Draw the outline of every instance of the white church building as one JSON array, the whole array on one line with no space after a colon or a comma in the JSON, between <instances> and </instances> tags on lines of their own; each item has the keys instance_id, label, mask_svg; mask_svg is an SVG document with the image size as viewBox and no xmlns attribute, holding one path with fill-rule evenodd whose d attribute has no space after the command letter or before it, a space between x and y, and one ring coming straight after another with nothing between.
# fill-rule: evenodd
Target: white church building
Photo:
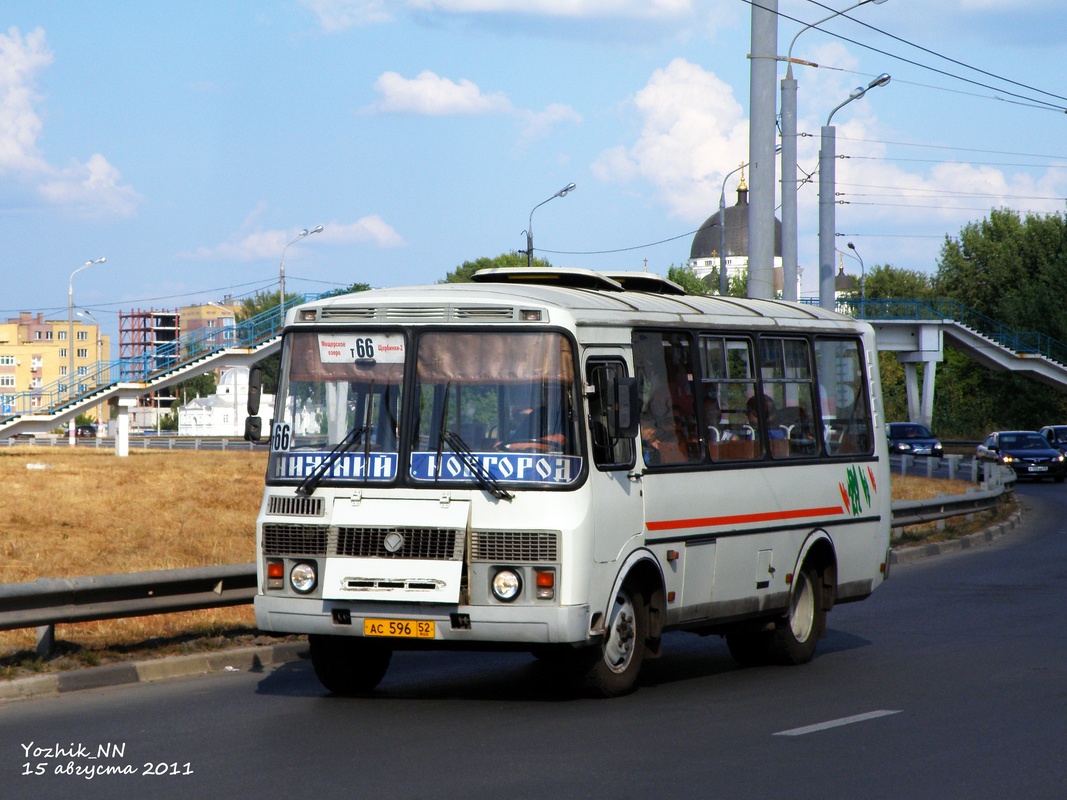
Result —
<instances>
[{"instance_id":1,"label":"white church building","mask_svg":"<svg viewBox=\"0 0 1067 800\"><path fill-rule=\"evenodd\" d=\"M178 408L178 436L213 436L240 437L244 435L248 396L249 369L243 366L225 369L219 379L215 394L206 397L196 398ZM269 421L273 417L274 395L262 394L259 415L261 419Z\"/></svg>"}]
</instances>

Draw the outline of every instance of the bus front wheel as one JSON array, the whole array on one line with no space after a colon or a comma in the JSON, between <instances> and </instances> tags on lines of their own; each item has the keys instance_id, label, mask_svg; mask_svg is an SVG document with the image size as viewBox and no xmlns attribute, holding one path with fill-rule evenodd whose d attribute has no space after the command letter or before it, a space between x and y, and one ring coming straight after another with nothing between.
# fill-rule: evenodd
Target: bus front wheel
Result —
<instances>
[{"instance_id":1,"label":"bus front wheel","mask_svg":"<svg viewBox=\"0 0 1067 800\"><path fill-rule=\"evenodd\" d=\"M598 646L591 648L584 676L585 687L594 694L603 697L613 697L632 692L644 658L649 616L648 605L643 592L635 587L624 585L616 595L608 613L603 640Z\"/></svg>"},{"instance_id":2,"label":"bus front wheel","mask_svg":"<svg viewBox=\"0 0 1067 800\"><path fill-rule=\"evenodd\" d=\"M348 696L368 693L378 685L386 673L391 659L392 649L382 643L359 637L320 635L313 634L308 636L311 661L316 675L325 688L334 694Z\"/></svg>"}]
</instances>

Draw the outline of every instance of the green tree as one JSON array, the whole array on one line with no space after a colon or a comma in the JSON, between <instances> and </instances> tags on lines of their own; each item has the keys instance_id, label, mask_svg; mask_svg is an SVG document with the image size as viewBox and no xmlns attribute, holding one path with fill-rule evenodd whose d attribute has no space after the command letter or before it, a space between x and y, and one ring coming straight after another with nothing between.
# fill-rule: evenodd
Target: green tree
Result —
<instances>
[{"instance_id":1,"label":"green tree","mask_svg":"<svg viewBox=\"0 0 1067 800\"><path fill-rule=\"evenodd\" d=\"M928 275L918 271L895 268L888 264L875 266L867 275L864 282L865 295L869 299L909 298L929 298L934 296L934 280Z\"/></svg>"},{"instance_id":2,"label":"green tree","mask_svg":"<svg viewBox=\"0 0 1067 800\"><path fill-rule=\"evenodd\" d=\"M667 278L681 286L691 295L713 295L712 286L717 286L717 275L714 271L705 278L699 278L690 266L672 266L668 268Z\"/></svg>"},{"instance_id":3,"label":"green tree","mask_svg":"<svg viewBox=\"0 0 1067 800\"><path fill-rule=\"evenodd\" d=\"M370 284L363 282L355 282L346 287L332 290L323 293L319 299L323 298L355 293L369 290L372 288Z\"/></svg>"},{"instance_id":4,"label":"green tree","mask_svg":"<svg viewBox=\"0 0 1067 800\"><path fill-rule=\"evenodd\" d=\"M1067 342L1067 319L1052 310L1051 298L1056 297L1067 267L1067 219L1061 214L1022 216L1012 209L992 210L988 218L965 225L957 238L945 238L933 287L938 295L952 298L1014 331L1041 333L1060 342ZM937 368L934 420L942 435L958 435L976 439L994 428L1033 428L1067 419L1067 398L1062 390L1010 373L992 371L947 348L945 362Z\"/></svg>"},{"instance_id":5,"label":"green tree","mask_svg":"<svg viewBox=\"0 0 1067 800\"><path fill-rule=\"evenodd\" d=\"M178 403L185 403L194 398L210 396L216 392L217 386L216 376L214 372L206 372L188 379L173 386L171 390Z\"/></svg>"},{"instance_id":6,"label":"green tree","mask_svg":"<svg viewBox=\"0 0 1067 800\"><path fill-rule=\"evenodd\" d=\"M500 255L494 258L482 257L474 261L466 261L448 273L439 283L447 283L470 282L472 274L482 269L523 268L527 266L526 252L511 251ZM535 257L532 262L534 267L549 268L553 266L549 261Z\"/></svg>"},{"instance_id":7,"label":"green tree","mask_svg":"<svg viewBox=\"0 0 1067 800\"><path fill-rule=\"evenodd\" d=\"M668 270L667 278L682 286L689 294L711 296L718 294L718 272L714 270L703 278L698 277L689 265L681 266L672 265ZM728 296L743 298L747 296L747 288L748 272L746 267L740 274L729 277Z\"/></svg>"}]
</instances>

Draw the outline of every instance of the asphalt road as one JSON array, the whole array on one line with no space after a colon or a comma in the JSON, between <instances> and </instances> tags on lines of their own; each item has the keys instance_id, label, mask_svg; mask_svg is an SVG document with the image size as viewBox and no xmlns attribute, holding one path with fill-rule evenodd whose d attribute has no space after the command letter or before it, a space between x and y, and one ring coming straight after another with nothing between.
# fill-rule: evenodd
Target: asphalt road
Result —
<instances>
[{"instance_id":1,"label":"asphalt road","mask_svg":"<svg viewBox=\"0 0 1067 800\"><path fill-rule=\"evenodd\" d=\"M649 663L638 693L610 701L577 699L561 691L552 672L524 654L399 654L375 697L346 700L326 695L304 661L256 672L235 672L69 693L0 704L0 798L216 798L272 797L433 798L643 798L1057 798L1067 795L1067 614L1067 489L1048 483L1018 487L1027 509L1022 525L990 546L894 567L890 581L866 602L836 608L828 617L829 632L813 662L802 667L739 669L720 640L679 634L668 637L663 659Z\"/></svg>"}]
</instances>

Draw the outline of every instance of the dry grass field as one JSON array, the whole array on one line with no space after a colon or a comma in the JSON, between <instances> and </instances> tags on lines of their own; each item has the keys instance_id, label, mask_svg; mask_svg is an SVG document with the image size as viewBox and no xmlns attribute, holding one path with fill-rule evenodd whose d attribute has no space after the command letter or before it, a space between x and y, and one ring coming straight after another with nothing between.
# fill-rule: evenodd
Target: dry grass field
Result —
<instances>
[{"instance_id":1,"label":"dry grass field","mask_svg":"<svg viewBox=\"0 0 1067 800\"><path fill-rule=\"evenodd\" d=\"M0 484L4 498L0 520L0 583L26 582L40 578L73 577L250 562L254 560L254 525L262 494L267 454L260 452L132 451L128 458L118 458L110 451L84 448L0 447ZM0 632L0 679L33 670L69 668L149 654L156 655L256 641L251 606L241 607L56 626L57 654L46 662L34 657L35 636L32 630ZM894 500L929 498L939 492L963 494L967 483L893 475ZM907 541L952 537L986 525L987 521L964 528L908 530Z\"/></svg>"}]
</instances>

